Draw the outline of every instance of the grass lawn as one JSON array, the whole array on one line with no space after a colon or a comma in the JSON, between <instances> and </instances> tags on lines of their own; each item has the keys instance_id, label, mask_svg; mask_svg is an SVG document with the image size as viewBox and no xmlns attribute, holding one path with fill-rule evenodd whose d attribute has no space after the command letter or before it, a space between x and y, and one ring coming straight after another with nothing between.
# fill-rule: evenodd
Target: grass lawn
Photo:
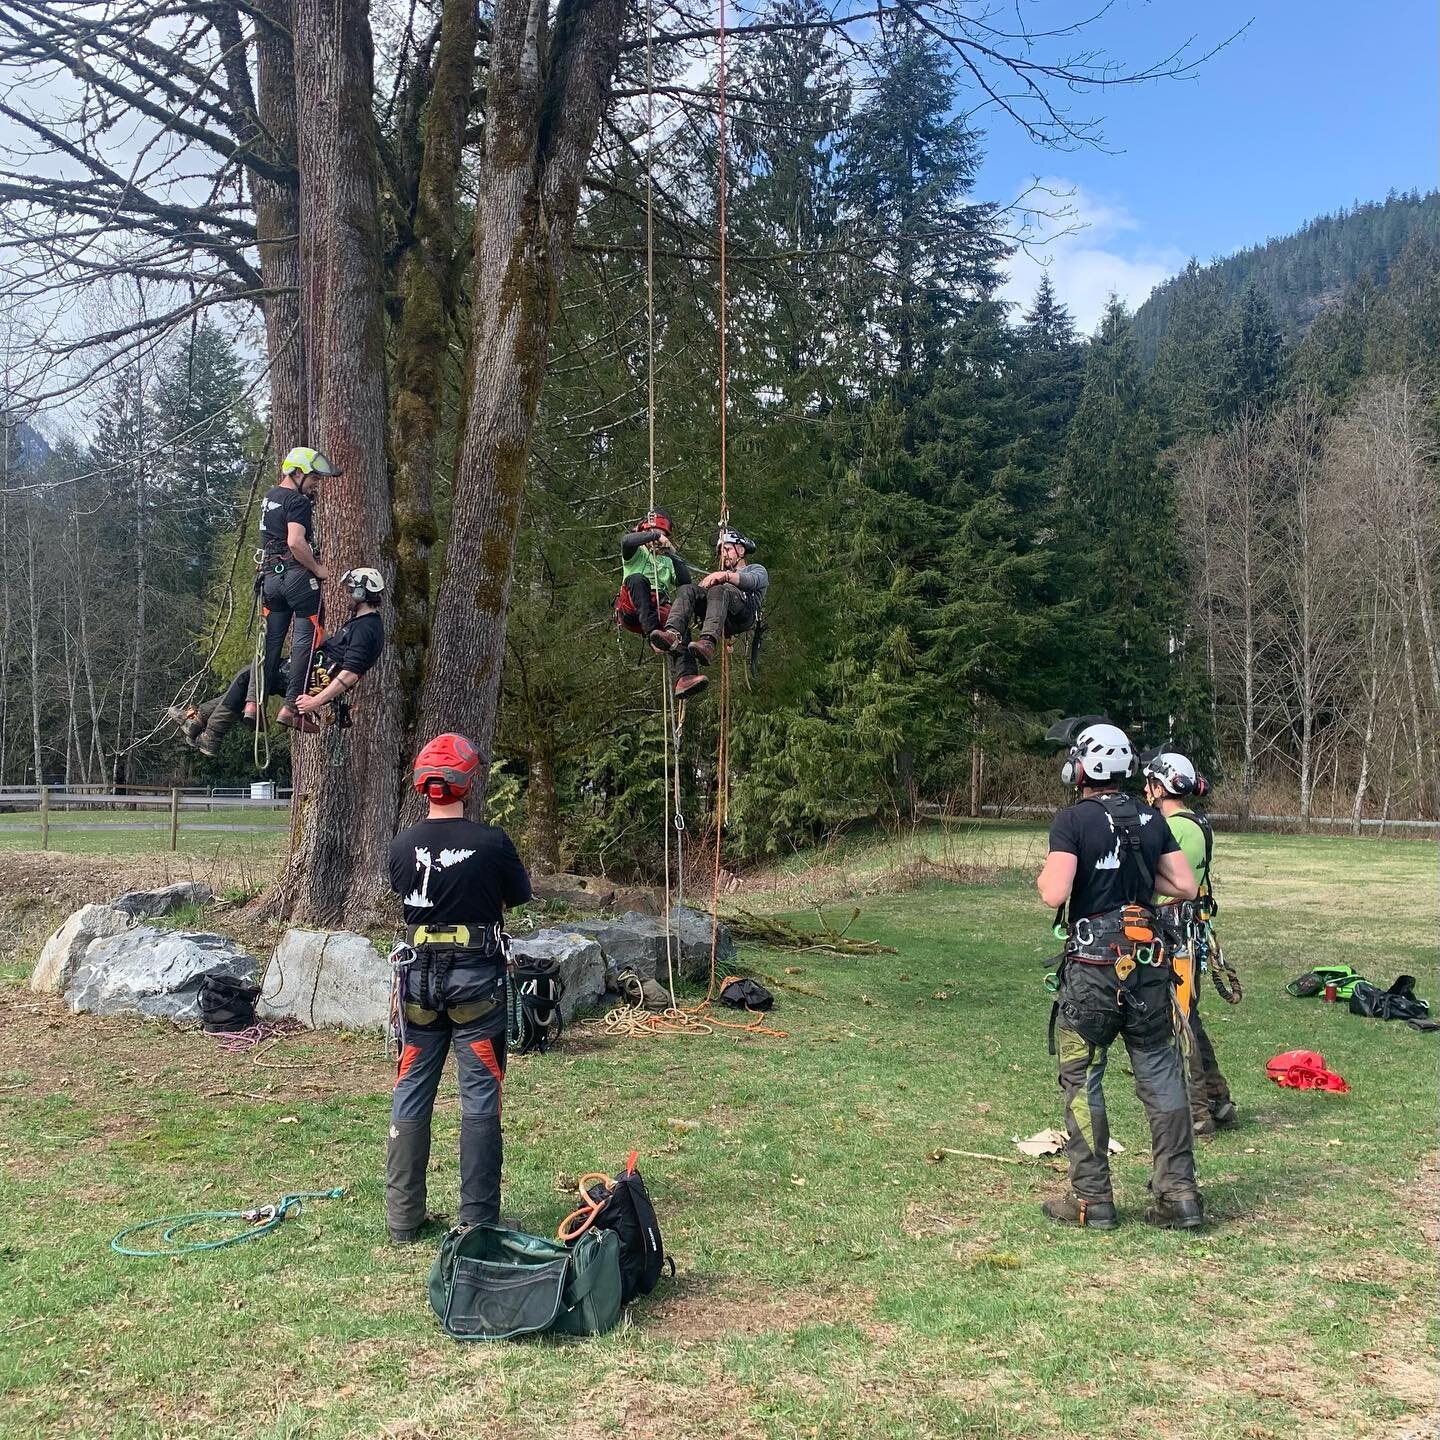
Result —
<instances>
[{"instance_id":1,"label":"grass lawn","mask_svg":"<svg viewBox=\"0 0 1440 1440\"><path fill-rule=\"evenodd\" d=\"M284 850L289 823L288 811L260 809L181 810L177 853L200 859L250 860L270 871ZM104 856L146 856L168 848L169 820L166 807L145 806L133 811L53 811L50 819L49 850L59 853ZM0 813L0 853L37 851L41 834L38 812Z\"/></svg>"},{"instance_id":2,"label":"grass lawn","mask_svg":"<svg viewBox=\"0 0 1440 1440\"><path fill-rule=\"evenodd\" d=\"M1184 1237L1142 1223L1149 1142L1119 1054L1109 1088L1122 1228L1108 1235L1062 1231L1043 1220L1038 1201L1064 1183L1052 1162L926 1158L942 1145L1015 1158L1010 1139L1059 1122L1041 961L1054 950L1044 909L1019 877L949 885L937 873L1021 862L1040 847L1034 828L986 826L912 837L900 851L860 841L806 878L794 864L746 903L803 912L807 894L863 894L853 931L897 945L898 956L855 959L753 951L748 964L773 981L784 1040L718 1035L614 1042L578 1027L552 1055L516 1059L507 1084L505 1209L546 1234L571 1207L564 1177L615 1165L637 1146L678 1272L607 1338L462 1347L441 1335L423 1298L431 1251L383 1244L382 1175L388 1069L371 1039L320 1034L241 1058L215 1054L202 1034L76 1017L24 987L43 910L13 904L0 992L0 1159L8 1205L0 1258L0 1436L392 1437L396 1440L646 1437L1327 1437L1435 1434L1436 1100L1440 1038L1284 995L1283 984L1317 958L1348 960L1381 984L1408 970L1438 1003L1436 852L1421 842L1220 836L1221 929L1246 984L1244 1004L1227 1008L1207 986L1206 1017L1245 1122L1199 1155L1210 1225ZM348 1190L251 1245L177 1261L121 1259L106 1247L122 1223L172 1212L250 1204L339 1184ZM1264 1076L1265 1059L1290 1047L1317 1048L1352 1084L1350 1096L1277 1090ZM458 1108L448 1079L437 1120L432 1203L453 1212Z\"/></svg>"}]
</instances>

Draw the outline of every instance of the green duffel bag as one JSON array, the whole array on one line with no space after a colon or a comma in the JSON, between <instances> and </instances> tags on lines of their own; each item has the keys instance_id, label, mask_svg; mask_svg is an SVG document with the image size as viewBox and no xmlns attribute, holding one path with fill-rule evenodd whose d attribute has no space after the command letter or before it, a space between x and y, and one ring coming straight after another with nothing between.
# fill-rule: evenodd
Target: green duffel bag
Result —
<instances>
[{"instance_id":1,"label":"green duffel bag","mask_svg":"<svg viewBox=\"0 0 1440 1440\"><path fill-rule=\"evenodd\" d=\"M446 1333L458 1340L500 1341L549 1330L576 1335L600 1334L618 1322L620 1285L617 1237L604 1232L587 1234L574 1246L502 1227L482 1224L454 1229L443 1239L429 1276L429 1300Z\"/></svg>"},{"instance_id":2,"label":"green duffel bag","mask_svg":"<svg viewBox=\"0 0 1440 1440\"><path fill-rule=\"evenodd\" d=\"M551 1327L554 1333L582 1336L603 1335L618 1323L622 1312L622 1286L619 1254L621 1237L613 1230L591 1229L570 1245L571 1263L565 1286L561 1310Z\"/></svg>"}]
</instances>

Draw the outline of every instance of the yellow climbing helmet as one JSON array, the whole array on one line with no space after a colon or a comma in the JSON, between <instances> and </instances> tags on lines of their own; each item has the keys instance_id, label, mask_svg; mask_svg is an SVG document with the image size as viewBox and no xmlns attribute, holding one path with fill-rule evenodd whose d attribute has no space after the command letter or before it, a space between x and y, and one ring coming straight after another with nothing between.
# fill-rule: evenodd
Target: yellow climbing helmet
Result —
<instances>
[{"instance_id":1,"label":"yellow climbing helmet","mask_svg":"<svg viewBox=\"0 0 1440 1440\"><path fill-rule=\"evenodd\" d=\"M295 446L285 456L281 468L283 476L296 473L332 476L339 473L329 459L322 452L307 446Z\"/></svg>"}]
</instances>

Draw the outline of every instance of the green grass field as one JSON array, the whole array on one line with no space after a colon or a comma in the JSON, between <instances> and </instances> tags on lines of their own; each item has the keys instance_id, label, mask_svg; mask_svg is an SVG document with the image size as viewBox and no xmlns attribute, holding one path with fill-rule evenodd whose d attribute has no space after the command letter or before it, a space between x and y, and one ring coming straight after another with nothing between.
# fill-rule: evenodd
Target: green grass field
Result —
<instances>
[{"instance_id":1,"label":"green grass field","mask_svg":"<svg viewBox=\"0 0 1440 1440\"><path fill-rule=\"evenodd\" d=\"M596 1341L461 1347L441 1335L423 1298L430 1251L384 1244L381 1172L389 1075L376 1041L328 1034L287 1041L250 1058L216 1055L203 1035L73 1016L23 984L38 938L60 898L12 906L0 1002L0 1156L8 1205L0 1255L0 1434L267 1439L382 1436L400 1440L645 1437L1287 1437L1416 1436L1435 1434L1436 1090L1440 1038L1284 995L1283 983L1320 957L1349 961L1381 984L1405 970L1439 1003L1435 849L1422 843L1220 836L1222 931L1247 985L1238 1009L1206 994L1207 1019L1244 1122L1199 1154L1210 1224L1184 1237L1142 1223L1148 1139L1119 1054L1108 1075L1122 1229L1102 1236L1052 1228L1037 1207L1064 1180L1051 1161L1016 1162L1011 1139L1059 1121L1041 961L1055 948L1032 887L1004 871L1039 854L1034 828L986 826L919 833L897 847L862 837L775 875L745 903L803 913L812 894L842 923L851 892L863 909L852 930L899 947L893 958L750 952L749 967L772 980L784 1040L721 1034L652 1041L611 1041L578 1027L552 1055L516 1059L507 1082L505 1210L548 1233L571 1206L563 1178L614 1165L637 1146L680 1277L634 1307L624 1328ZM109 1253L108 1238L130 1219L251 1203L336 1184L348 1189L255 1244L181 1260L127 1260ZM1263 1074L1270 1054L1315 1047L1352 1083L1350 1096L1277 1090ZM448 1082L437 1119L432 1204L454 1211L456 1104ZM927 1158L945 1146L1006 1159ZM991 867L1000 879L946 883Z\"/></svg>"},{"instance_id":2,"label":"green grass field","mask_svg":"<svg viewBox=\"0 0 1440 1440\"><path fill-rule=\"evenodd\" d=\"M105 856L144 856L168 848L168 813L164 807L148 807L126 812L53 811L49 829L49 850L60 853ZM211 812L188 809L182 811L177 853L194 857L233 858L240 855L271 866L283 852L289 817L285 811L257 810L218 810ZM38 851L41 831L37 812L0 813L0 853Z\"/></svg>"}]
</instances>

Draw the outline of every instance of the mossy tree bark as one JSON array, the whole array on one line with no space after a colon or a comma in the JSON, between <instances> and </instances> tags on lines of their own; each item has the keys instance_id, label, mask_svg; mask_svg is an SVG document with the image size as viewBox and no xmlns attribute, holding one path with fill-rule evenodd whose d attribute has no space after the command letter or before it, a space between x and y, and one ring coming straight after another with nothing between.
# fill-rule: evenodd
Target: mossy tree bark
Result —
<instances>
[{"instance_id":1,"label":"mossy tree bark","mask_svg":"<svg viewBox=\"0 0 1440 1440\"><path fill-rule=\"evenodd\" d=\"M300 274L313 438L342 472L322 483L317 527L326 565L336 577L347 567L369 563L393 571L394 546L390 479L387 464L385 344L376 139L372 110L373 54L366 0L297 0L295 11L296 92L302 204ZM290 856L276 897L280 914L316 922L360 924L389 909L383 863L397 813L397 774L404 741L396 708L396 651L387 647L357 700L353 729L296 738ZM332 616L349 610L332 581L325 588ZM347 746L343 768L329 764L336 743Z\"/></svg>"},{"instance_id":2,"label":"mossy tree bark","mask_svg":"<svg viewBox=\"0 0 1440 1440\"><path fill-rule=\"evenodd\" d=\"M485 132L476 223L469 375L455 476L451 527L437 597L421 710L429 731L458 730L471 736L488 756L495 730L514 556L528 456L559 289L575 224L581 182L618 58L624 0L561 0L551 29L545 0L499 0L494 12L486 92ZM483 786L477 786L471 805L483 808Z\"/></svg>"}]
</instances>

